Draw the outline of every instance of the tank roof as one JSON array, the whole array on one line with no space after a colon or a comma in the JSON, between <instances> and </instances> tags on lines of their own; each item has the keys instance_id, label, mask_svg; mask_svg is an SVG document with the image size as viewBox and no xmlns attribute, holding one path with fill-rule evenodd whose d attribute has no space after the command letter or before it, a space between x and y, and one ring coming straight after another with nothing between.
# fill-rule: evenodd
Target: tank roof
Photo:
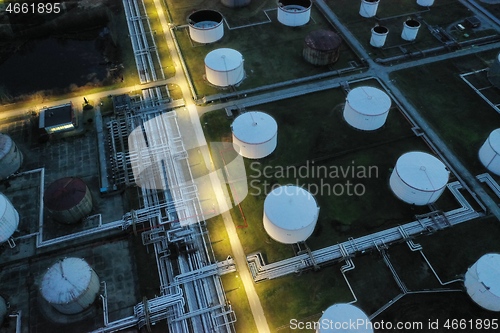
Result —
<instances>
[{"instance_id":1,"label":"tank roof","mask_svg":"<svg viewBox=\"0 0 500 333\"><path fill-rule=\"evenodd\" d=\"M7 155L11 149L13 144L13 142L11 138L9 136L2 133L0 133L0 159Z\"/></svg>"},{"instance_id":2,"label":"tank roof","mask_svg":"<svg viewBox=\"0 0 500 333\"><path fill-rule=\"evenodd\" d=\"M498 154L500 154L500 128L499 128L492 131L489 136L488 139L489 144L494 151Z\"/></svg>"},{"instance_id":3,"label":"tank roof","mask_svg":"<svg viewBox=\"0 0 500 333\"><path fill-rule=\"evenodd\" d=\"M80 203L85 196L87 190L87 186L84 181L79 178L71 177L67 177L56 180L45 189L44 196L44 203L48 209L56 211L63 211L74 207Z\"/></svg>"},{"instance_id":4,"label":"tank roof","mask_svg":"<svg viewBox=\"0 0 500 333\"><path fill-rule=\"evenodd\" d=\"M333 31L324 29L320 29L310 32L305 38L305 44L309 47L316 50L324 51L335 50L339 48L342 42L342 38L338 34Z\"/></svg>"},{"instance_id":5,"label":"tank roof","mask_svg":"<svg viewBox=\"0 0 500 333\"><path fill-rule=\"evenodd\" d=\"M315 223L318 215L318 207L315 198L307 191L301 187L290 185L284 185L276 188L269 193L264 202L264 211L269 220L275 225L286 230L296 230L301 229L313 223Z\"/></svg>"},{"instance_id":6,"label":"tank roof","mask_svg":"<svg viewBox=\"0 0 500 333\"><path fill-rule=\"evenodd\" d=\"M210 21L220 23L223 21L223 17L221 13L217 11L208 9L202 9L204 10L199 10L192 13L188 16L188 22L190 25L194 25L197 23L201 22Z\"/></svg>"},{"instance_id":7,"label":"tank roof","mask_svg":"<svg viewBox=\"0 0 500 333\"><path fill-rule=\"evenodd\" d=\"M51 266L43 276L40 289L43 296L49 303L56 304L66 304L75 300L86 291L90 282L92 273L91 268L86 261L80 258L64 258Z\"/></svg>"},{"instance_id":8,"label":"tank roof","mask_svg":"<svg viewBox=\"0 0 500 333\"><path fill-rule=\"evenodd\" d=\"M349 333L347 332L366 333L373 333L373 329L366 324L370 321L368 317L362 310L355 306L350 304L343 303L339 303L331 306L326 310L324 312L320 319L320 323L322 323L322 320L327 320L328 323L333 322L342 322L340 323L348 322L346 323L352 322L361 323L354 328L350 329L349 327L345 328L340 328L334 332L342 332ZM319 329L319 333L333 332L330 327L327 329Z\"/></svg>"},{"instance_id":9,"label":"tank roof","mask_svg":"<svg viewBox=\"0 0 500 333\"><path fill-rule=\"evenodd\" d=\"M411 187L423 191L435 191L443 188L447 183L449 179L449 172L442 161L430 154L422 152L415 151L406 153L400 156L396 164L396 171L401 180Z\"/></svg>"},{"instance_id":10,"label":"tank roof","mask_svg":"<svg viewBox=\"0 0 500 333\"><path fill-rule=\"evenodd\" d=\"M476 270L479 281L487 288L489 292L499 297L500 297L500 254L494 253L489 253L484 255L477 261L477 265Z\"/></svg>"},{"instance_id":11,"label":"tank roof","mask_svg":"<svg viewBox=\"0 0 500 333\"><path fill-rule=\"evenodd\" d=\"M226 48L220 48L212 51L207 54L205 58L205 65L211 69L215 71L219 71L223 72L233 70L237 68L242 64L243 60L242 54L234 49Z\"/></svg>"},{"instance_id":12,"label":"tank roof","mask_svg":"<svg viewBox=\"0 0 500 333\"><path fill-rule=\"evenodd\" d=\"M233 122L231 126L233 134L241 141L251 144L257 144L267 142L275 136L277 132L277 124L274 118L266 113L258 111L249 111L238 116Z\"/></svg>"},{"instance_id":13,"label":"tank roof","mask_svg":"<svg viewBox=\"0 0 500 333\"><path fill-rule=\"evenodd\" d=\"M388 112L391 106L391 100L389 96L383 91L377 88L372 87L368 86L363 86L352 89L347 96L347 101L351 107L359 113L366 115L377 115L382 114Z\"/></svg>"}]
</instances>

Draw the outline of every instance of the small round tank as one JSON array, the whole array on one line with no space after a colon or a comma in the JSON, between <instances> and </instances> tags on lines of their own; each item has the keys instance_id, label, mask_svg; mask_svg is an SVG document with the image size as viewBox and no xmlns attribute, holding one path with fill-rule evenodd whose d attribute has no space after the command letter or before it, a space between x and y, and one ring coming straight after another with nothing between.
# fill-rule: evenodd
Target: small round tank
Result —
<instances>
[{"instance_id":1,"label":"small round tank","mask_svg":"<svg viewBox=\"0 0 500 333\"><path fill-rule=\"evenodd\" d=\"M342 43L342 39L339 35L332 31L323 29L313 31L306 36L304 41L303 56L306 61L314 65L321 66L330 65L334 63L339 59L340 47Z\"/></svg>"},{"instance_id":2,"label":"small round tank","mask_svg":"<svg viewBox=\"0 0 500 333\"><path fill-rule=\"evenodd\" d=\"M266 231L271 238L281 243L288 244L292 244L306 240L313 232L318 218L319 208L315 199L310 193L301 187L290 185L278 187L271 191L267 196L264 202L264 209L263 224Z\"/></svg>"},{"instance_id":3,"label":"small round tank","mask_svg":"<svg viewBox=\"0 0 500 333\"><path fill-rule=\"evenodd\" d=\"M353 89L349 91L344 108L343 116L347 123L357 129L369 131L381 128L385 124L391 105L391 99L385 92L377 88L366 86L362 86Z\"/></svg>"},{"instance_id":4,"label":"small round tank","mask_svg":"<svg viewBox=\"0 0 500 333\"><path fill-rule=\"evenodd\" d=\"M371 45L378 48L383 47L387 38L388 32L389 34L389 30L387 27L378 25L378 26L373 27L371 30L371 34L370 45Z\"/></svg>"},{"instance_id":5,"label":"small round tank","mask_svg":"<svg viewBox=\"0 0 500 333\"><path fill-rule=\"evenodd\" d=\"M312 0L278 0L278 13L277 15L278 21L284 25L293 27L300 26L304 25L308 23L310 19L312 4Z\"/></svg>"},{"instance_id":6,"label":"small round tank","mask_svg":"<svg viewBox=\"0 0 500 333\"><path fill-rule=\"evenodd\" d=\"M319 321L316 333L332 333L336 332L351 333L374 333L373 327L370 324L370 320L366 314L360 309L354 305L342 303L331 305L327 310L325 310Z\"/></svg>"},{"instance_id":7,"label":"small round tank","mask_svg":"<svg viewBox=\"0 0 500 333\"><path fill-rule=\"evenodd\" d=\"M21 152L16 145L12 139L7 135L0 133L0 180L4 179L10 176L20 169L23 161L23 156Z\"/></svg>"},{"instance_id":8,"label":"small round tank","mask_svg":"<svg viewBox=\"0 0 500 333\"><path fill-rule=\"evenodd\" d=\"M367 18L374 17L376 14L380 0L362 0L361 3L359 14L362 16Z\"/></svg>"},{"instance_id":9,"label":"small round tank","mask_svg":"<svg viewBox=\"0 0 500 333\"><path fill-rule=\"evenodd\" d=\"M435 202L443 192L449 179L449 172L442 161L430 154L422 152L415 151L403 154L398 159L390 177L390 186L392 191L398 198L407 203L417 205L426 205Z\"/></svg>"},{"instance_id":10,"label":"small round tank","mask_svg":"<svg viewBox=\"0 0 500 333\"><path fill-rule=\"evenodd\" d=\"M429 7L433 5L434 1L435 0L417 0L417 4L424 7Z\"/></svg>"},{"instance_id":11,"label":"small round tank","mask_svg":"<svg viewBox=\"0 0 500 333\"><path fill-rule=\"evenodd\" d=\"M187 19L189 26L189 31L191 39L196 42L206 44L215 42L219 40L223 37L224 33L223 17L222 14L214 10L200 10L194 12L189 15Z\"/></svg>"},{"instance_id":12,"label":"small round tank","mask_svg":"<svg viewBox=\"0 0 500 333\"><path fill-rule=\"evenodd\" d=\"M407 19L403 24L403 30L401 36L402 39L408 41L413 41L415 40L418 33L418 31L421 25L419 21L412 19Z\"/></svg>"},{"instance_id":13,"label":"small round tank","mask_svg":"<svg viewBox=\"0 0 500 333\"><path fill-rule=\"evenodd\" d=\"M241 156L252 159L257 159L265 157L271 154L275 149L277 145L277 124L273 117L263 112L257 111L249 111L238 116L231 125L234 148Z\"/></svg>"},{"instance_id":14,"label":"small round tank","mask_svg":"<svg viewBox=\"0 0 500 333\"><path fill-rule=\"evenodd\" d=\"M70 177L66 177L55 181L46 188L44 195L44 203L53 218L60 223L71 224L77 223L89 215L92 210L92 198L91 193L84 181L78 178Z\"/></svg>"},{"instance_id":15,"label":"small round tank","mask_svg":"<svg viewBox=\"0 0 500 333\"><path fill-rule=\"evenodd\" d=\"M221 3L226 6L230 8L238 8L246 6L250 4L251 2L251 0L221 0Z\"/></svg>"},{"instance_id":16,"label":"small round tank","mask_svg":"<svg viewBox=\"0 0 500 333\"><path fill-rule=\"evenodd\" d=\"M216 86L222 87L226 87L238 84L244 79L244 68L243 66L244 62L242 54L234 49L226 48L219 48L208 53L205 58L205 69L207 81Z\"/></svg>"},{"instance_id":17,"label":"small round tank","mask_svg":"<svg viewBox=\"0 0 500 333\"><path fill-rule=\"evenodd\" d=\"M19 215L15 208L9 200L4 194L0 193L0 244L1 244L9 240L17 229L19 224Z\"/></svg>"},{"instance_id":18,"label":"small round tank","mask_svg":"<svg viewBox=\"0 0 500 333\"><path fill-rule=\"evenodd\" d=\"M479 151L479 158L482 164L491 172L497 175L500 175L500 128L492 131L485 142L481 147Z\"/></svg>"},{"instance_id":19,"label":"small round tank","mask_svg":"<svg viewBox=\"0 0 500 333\"><path fill-rule=\"evenodd\" d=\"M464 283L467 293L475 303L486 310L500 312L500 254L494 253L489 253L484 255L468 269L465 275Z\"/></svg>"},{"instance_id":20,"label":"small round tank","mask_svg":"<svg viewBox=\"0 0 500 333\"><path fill-rule=\"evenodd\" d=\"M88 265L86 261L80 258L66 258L57 262L47 270L42 279L40 291L45 300L58 311L64 314L77 314L87 309L91 306L99 292L100 288L100 282L98 277L94 270Z\"/></svg>"}]
</instances>

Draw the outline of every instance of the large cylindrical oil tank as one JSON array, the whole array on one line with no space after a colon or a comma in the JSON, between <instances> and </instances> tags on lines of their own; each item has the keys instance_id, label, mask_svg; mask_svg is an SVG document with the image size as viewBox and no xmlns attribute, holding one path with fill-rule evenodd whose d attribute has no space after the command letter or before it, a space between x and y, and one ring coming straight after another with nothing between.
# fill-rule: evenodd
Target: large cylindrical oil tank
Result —
<instances>
[{"instance_id":1,"label":"large cylindrical oil tank","mask_svg":"<svg viewBox=\"0 0 500 333\"><path fill-rule=\"evenodd\" d=\"M497 175L500 175L500 128L492 131L484 143L479 150L479 158L482 164L491 172Z\"/></svg>"},{"instance_id":2,"label":"large cylindrical oil tank","mask_svg":"<svg viewBox=\"0 0 500 333\"><path fill-rule=\"evenodd\" d=\"M489 253L484 255L468 269L465 275L464 284L468 294L474 302L484 309L492 311L500 311L500 254L494 253Z\"/></svg>"},{"instance_id":3,"label":"large cylindrical oil tank","mask_svg":"<svg viewBox=\"0 0 500 333\"><path fill-rule=\"evenodd\" d=\"M22 164L23 160L23 156L21 152L12 139L7 135L0 133L0 180L7 178L13 174L18 171Z\"/></svg>"},{"instance_id":4,"label":"large cylindrical oil tank","mask_svg":"<svg viewBox=\"0 0 500 333\"><path fill-rule=\"evenodd\" d=\"M84 181L79 178L71 177L66 177L55 181L48 186L44 193L44 203L51 215L53 219L61 223L70 224L79 222L90 214L92 210L92 196L90 191Z\"/></svg>"},{"instance_id":5,"label":"large cylindrical oil tank","mask_svg":"<svg viewBox=\"0 0 500 333\"><path fill-rule=\"evenodd\" d=\"M334 63L338 60L340 52L340 47L343 39L336 33L330 30L321 29L313 31L306 36L304 41L303 56L306 61L314 65L321 66L330 65Z\"/></svg>"},{"instance_id":6,"label":"large cylindrical oil tank","mask_svg":"<svg viewBox=\"0 0 500 333\"><path fill-rule=\"evenodd\" d=\"M380 0L362 0L361 3L359 13L362 16L367 18L374 17L376 14Z\"/></svg>"},{"instance_id":7,"label":"large cylindrical oil tank","mask_svg":"<svg viewBox=\"0 0 500 333\"><path fill-rule=\"evenodd\" d=\"M194 12L189 15L187 19L189 26L189 31L191 39L196 42L206 44L215 42L219 40L223 37L224 33L223 17L222 14L214 10L200 10Z\"/></svg>"},{"instance_id":8,"label":"large cylindrical oil tank","mask_svg":"<svg viewBox=\"0 0 500 333\"><path fill-rule=\"evenodd\" d=\"M351 304L340 303L330 306L328 309L324 311L318 323L318 327L316 333L331 333L335 332L356 333L373 333L374 331L369 318L362 310Z\"/></svg>"},{"instance_id":9,"label":"large cylindrical oil tank","mask_svg":"<svg viewBox=\"0 0 500 333\"><path fill-rule=\"evenodd\" d=\"M58 311L64 314L77 314L87 309L91 306L99 292L100 288L100 282L98 277L94 270L90 267L86 261L80 258L64 258L53 265L47 270L42 279L40 290L43 297L46 301Z\"/></svg>"},{"instance_id":10,"label":"large cylindrical oil tank","mask_svg":"<svg viewBox=\"0 0 500 333\"><path fill-rule=\"evenodd\" d=\"M500 88L500 52L495 58L493 62L490 66L488 71L487 74L488 79L493 86L497 88Z\"/></svg>"},{"instance_id":11,"label":"large cylindrical oil tank","mask_svg":"<svg viewBox=\"0 0 500 333\"><path fill-rule=\"evenodd\" d=\"M257 159L265 157L271 154L275 149L277 145L277 133L278 127L274 118L264 112L256 111L249 111L238 116L233 122L231 126L232 132L233 144L235 149L241 156L252 159Z\"/></svg>"},{"instance_id":12,"label":"large cylindrical oil tank","mask_svg":"<svg viewBox=\"0 0 500 333\"><path fill-rule=\"evenodd\" d=\"M222 87L226 87L238 84L244 79L244 62L242 54L234 49L226 48L219 48L208 53L205 58L205 66L206 78L208 82L216 86Z\"/></svg>"},{"instance_id":13,"label":"large cylindrical oil tank","mask_svg":"<svg viewBox=\"0 0 500 333\"><path fill-rule=\"evenodd\" d=\"M387 38L388 32L389 34L389 30L387 27L378 25L371 29L371 33L370 44L371 45L378 48L383 47Z\"/></svg>"},{"instance_id":14,"label":"large cylindrical oil tank","mask_svg":"<svg viewBox=\"0 0 500 333\"><path fill-rule=\"evenodd\" d=\"M312 0L278 0L278 13L277 15L278 21L284 25L293 27L305 25L309 22L311 13L312 4Z\"/></svg>"},{"instance_id":15,"label":"large cylindrical oil tank","mask_svg":"<svg viewBox=\"0 0 500 333\"><path fill-rule=\"evenodd\" d=\"M419 21L412 19L407 19L403 24L403 30L401 36L402 39L408 41L413 41L417 38L418 31L421 25Z\"/></svg>"},{"instance_id":16,"label":"large cylindrical oil tank","mask_svg":"<svg viewBox=\"0 0 500 333\"><path fill-rule=\"evenodd\" d=\"M421 6L428 7L432 6L434 2L434 0L417 0L417 4Z\"/></svg>"},{"instance_id":17,"label":"large cylindrical oil tank","mask_svg":"<svg viewBox=\"0 0 500 333\"><path fill-rule=\"evenodd\" d=\"M402 154L398 159L390 177L390 186L392 191L398 198L407 203L417 205L425 205L435 202L443 192L449 179L449 172L444 163L432 155L427 153L416 151Z\"/></svg>"},{"instance_id":18,"label":"large cylindrical oil tank","mask_svg":"<svg viewBox=\"0 0 500 333\"><path fill-rule=\"evenodd\" d=\"M263 224L266 231L271 238L281 243L288 244L292 244L306 240L313 232L318 218L319 208L313 195L301 187L292 185L288 185L278 187L271 191L266 197L264 204L264 209Z\"/></svg>"},{"instance_id":19,"label":"large cylindrical oil tank","mask_svg":"<svg viewBox=\"0 0 500 333\"><path fill-rule=\"evenodd\" d=\"M9 240L9 239L17 229L19 225L19 215L18 213L8 198L2 193L0 193L0 244L1 244Z\"/></svg>"},{"instance_id":20,"label":"large cylindrical oil tank","mask_svg":"<svg viewBox=\"0 0 500 333\"><path fill-rule=\"evenodd\" d=\"M347 96L343 114L345 121L355 128L368 131L379 129L381 127L385 124L391 105L391 99L385 92L377 88L366 86L362 86L350 90Z\"/></svg>"},{"instance_id":21,"label":"large cylindrical oil tank","mask_svg":"<svg viewBox=\"0 0 500 333\"><path fill-rule=\"evenodd\" d=\"M5 317L6 319L8 309L6 300L2 297L0 295L0 327L2 327Z\"/></svg>"},{"instance_id":22,"label":"large cylindrical oil tank","mask_svg":"<svg viewBox=\"0 0 500 333\"><path fill-rule=\"evenodd\" d=\"M230 8L238 8L246 6L250 4L251 2L251 0L221 0L221 3L226 6Z\"/></svg>"}]
</instances>

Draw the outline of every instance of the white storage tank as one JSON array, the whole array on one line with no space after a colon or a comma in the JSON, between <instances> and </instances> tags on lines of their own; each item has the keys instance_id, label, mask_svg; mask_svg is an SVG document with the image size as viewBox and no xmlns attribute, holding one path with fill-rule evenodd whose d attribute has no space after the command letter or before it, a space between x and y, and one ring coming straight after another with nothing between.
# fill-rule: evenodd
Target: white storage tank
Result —
<instances>
[{"instance_id":1,"label":"white storage tank","mask_svg":"<svg viewBox=\"0 0 500 333\"><path fill-rule=\"evenodd\" d=\"M319 208L315 199L308 191L298 186L290 185L278 187L271 191L266 197L264 204L263 224L266 231L271 238L281 243L288 244L292 244L306 240L313 232L318 218Z\"/></svg>"},{"instance_id":2,"label":"white storage tank","mask_svg":"<svg viewBox=\"0 0 500 333\"><path fill-rule=\"evenodd\" d=\"M479 151L479 158L482 164L491 172L497 175L500 175L500 128L492 131L485 142L481 147Z\"/></svg>"},{"instance_id":3,"label":"white storage tank","mask_svg":"<svg viewBox=\"0 0 500 333\"><path fill-rule=\"evenodd\" d=\"M246 6L250 4L251 2L251 0L221 0L221 3L226 6L230 8L238 8Z\"/></svg>"},{"instance_id":4,"label":"white storage tank","mask_svg":"<svg viewBox=\"0 0 500 333\"><path fill-rule=\"evenodd\" d=\"M388 32L389 34L389 30L387 27L378 25L371 29L371 33L370 44L371 45L378 48L383 47L387 38Z\"/></svg>"},{"instance_id":5,"label":"white storage tank","mask_svg":"<svg viewBox=\"0 0 500 333\"><path fill-rule=\"evenodd\" d=\"M435 202L443 192L449 179L449 172L444 163L432 155L424 152L415 151L403 154L398 159L390 177L390 186L392 191L398 198L407 203L417 205L425 205Z\"/></svg>"},{"instance_id":6,"label":"white storage tank","mask_svg":"<svg viewBox=\"0 0 500 333\"><path fill-rule=\"evenodd\" d=\"M223 37L224 33L223 17L222 14L214 10L200 10L194 12L189 15L187 19L189 26L189 31L191 39L196 42L206 44L215 42L219 40Z\"/></svg>"},{"instance_id":7,"label":"white storage tank","mask_svg":"<svg viewBox=\"0 0 500 333\"><path fill-rule=\"evenodd\" d=\"M484 255L466 271L464 282L465 287L468 294L475 303L487 310L499 312L500 310L500 254L494 253L489 253Z\"/></svg>"},{"instance_id":8,"label":"white storage tank","mask_svg":"<svg viewBox=\"0 0 500 333\"><path fill-rule=\"evenodd\" d=\"M205 66L206 78L208 82L216 86L222 87L226 87L238 84L244 79L244 62L242 54L234 49L226 48L219 48L208 53L205 58Z\"/></svg>"},{"instance_id":9,"label":"white storage tank","mask_svg":"<svg viewBox=\"0 0 500 333\"><path fill-rule=\"evenodd\" d=\"M23 155L14 142L10 137L10 136L0 133L0 180L4 179L10 176L20 169L23 160Z\"/></svg>"},{"instance_id":10,"label":"white storage tank","mask_svg":"<svg viewBox=\"0 0 500 333\"><path fill-rule=\"evenodd\" d=\"M377 88L366 86L362 86L350 90L347 96L344 108L343 115L347 123L357 129L369 131L378 129L384 125L386 121L391 105L391 99L385 92Z\"/></svg>"},{"instance_id":11,"label":"white storage tank","mask_svg":"<svg viewBox=\"0 0 500 333\"><path fill-rule=\"evenodd\" d=\"M54 219L55 220L61 223L70 224L78 223L88 216L92 210L92 196L90 191L84 181L79 178L71 177L66 177L57 180L52 183L45 189L44 196L44 204Z\"/></svg>"},{"instance_id":12,"label":"white storage tank","mask_svg":"<svg viewBox=\"0 0 500 333\"><path fill-rule=\"evenodd\" d=\"M9 200L4 194L0 193L0 244L1 244L9 240L17 229L19 225L19 215L15 208Z\"/></svg>"},{"instance_id":13,"label":"white storage tank","mask_svg":"<svg viewBox=\"0 0 500 333\"><path fill-rule=\"evenodd\" d=\"M376 14L380 0L362 0L361 3L359 14L362 16L367 18L374 17Z\"/></svg>"},{"instance_id":14,"label":"white storage tank","mask_svg":"<svg viewBox=\"0 0 500 333\"><path fill-rule=\"evenodd\" d=\"M402 39L408 41L413 41L417 38L418 31L421 25L419 21L412 19L407 19L403 24L403 30L401 36Z\"/></svg>"},{"instance_id":15,"label":"white storage tank","mask_svg":"<svg viewBox=\"0 0 500 333\"><path fill-rule=\"evenodd\" d=\"M284 25L293 27L305 25L309 22L311 13L312 4L312 0L278 0L278 13L277 15L278 21Z\"/></svg>"},{"instance_id":16,"label":"white storage tank","mask_svg":"<svg viewBox=\"0 0 500 333\"><path fill-rule=\"evenodd\" d=\"M487 75L488 79L493 86L497 88L500 88L500 53L499 53L491 65L487 73Z\"/></svg>"},{"instance_id":17,"label":"white storage tank","mask_svg":"<svg viewBox=\"0 0 500 333\"><path fill-rule=\"evenodd\" d=\"M432 6L434 2L434 0L417 0L417 4L421 6L428 7Z\"/></svg>"},{"instance_id":18,"label":"white storage tank","mask_svg":"<svg viewBox=\"0 0 500 333\"><path fill-rule=\"evenodd\" d=\"M369 324L370 320L366 314L360 309L354 305L343 303L339 303L331 306L324 312L319 321L318 330L317 328L316 333L344 332L345 333L374 333L373 327ZM354 322L355 326L349 324Z\"/></svg>"},{"instance_id":19,"label":"white storage tank","mask_svg":"<svg viewBox=\"0 0 500 333\"><path fill-rule=\"evenodd\" d=\"M100 288L100 282L98 277L94 270L88 265L86 261L80 258L64 258L53 265L48 269L42 278L40 290L44 299L58 311L64 314L77 314L87 309L91 306L99 292Z\"/></svg>"},{"instance_id":20,"label":"white storage tank","mask_svg":"<svg viewBox=\"0 0 500 333\"><path fill-rule=\"evenodd\" d=\"M277 133L278 127L274 118L264 112L256 111L249 111L238 116L233 122L231 126L232 132L233 144L235 149L241 156L252 159L257 159L265 157L271 154L275 149L277 145Z\"/></svg>"}]
</instances>

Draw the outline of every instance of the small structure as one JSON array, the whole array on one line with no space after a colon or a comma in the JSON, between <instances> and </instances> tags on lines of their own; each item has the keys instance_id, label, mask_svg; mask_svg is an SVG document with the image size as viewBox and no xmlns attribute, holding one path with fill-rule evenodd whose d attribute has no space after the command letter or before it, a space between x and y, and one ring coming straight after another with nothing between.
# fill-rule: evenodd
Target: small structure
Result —
<instances>
[{"instance_id":1,"label":"small structure","mask_svg":"<svg viewBox=\"0 0 500 333\"><path fill-rule=\"evenodd\" d=\"M417 4L424 7L429 7L433 5L434 4L434 0L417 0Z\"/></svg>"},{"instance_id":2,"label":"small structure","mask_svg":"<svg viewBox=\"0 0 500 333\"><path fill-rule=\"evenodd\" d=\"M276 188L268 194L264 202L264 211L263 222L264 228L270 237L281 243L288 244L292 244L306 240L313 232L318 218L319 208L315 199L312 194L300 187L292 185L281 186Z\"/></svg>"},{"instance_id":3,"label":"small structure","mask_svg":"<svg viewBox=\"0 0 500 333\"><path fill-rule=\"evenodd\" d=\"M327 310L325 310L319 321L316 333L331 333L335 332L354 333L373 333L374 331L369 318L363 311L354 305L342 303L331 305ZM354 325L348 323L354 323Z\"/></svg>"},{"instance_id":4,"label":"small structure","mask_svg":"<svg viewBox=\"0 0 500 333\"><path fill-rule=\"evenodd\" d=\"M391 105L391 99L385 92L377 88L366 86L362 86L350 90L347 96L343 114L344 118L348 124L358 129L368 131L379 129L381 127L385 124Z\"/></svg>"},{"instance_id":5,"label":"small structure","mask_svg":"<svg viewBox=\"0 0 500 333\"><path fill-rule=\"evenodd\" d=\"M498 53L492 64L491 64L487 73L487 77L491 84L495 87L500 89L500 53Z\"/></svg>"},{"instance_id":6,"label":"small structure","mask_svg":"<svg viewBox=\"0 0 500 333\"><path fill-rule=\"evenodd\" d=\"M473 28L471 29L477 28L481 26L481 20L476 16L472 16L467 18L464 20L464 25L469 28Z\"/></svg>"},{"instance_id":7,"label":"small structure","mask_svg":"<svg viewBox=\"0 0 500 333\"><path fill-rule=\"evenodd\" d=\"M359 13L362 16L366 18L374 17L376 14L380 0L362 0L361 3Z\"/></svg>"},{"instance_id":8,"label":"small structure","mask_svg":"<svg viewBox=\"0 0 500 333\"><path fill-rule=\"evenodd\" d=\"M69 131L75 129L77 125L77 119L71 102L66 104L56 106L48 108L44 108L40 110L39 119L39 128L45 130L46 133L50 134L60 132Z\"/></svg>"},{"instance_id":9,"label":"small structure","mask_svg":"<svg viewBox=\"0 0 500 333\"><path fill-rule=\"evenodd\" d=\"M408 41L413 41L417 38L418 31L421 25L419 21L412 19L407 19L403 24L403 30L401 36L402 39Z\"/></svg>"},{"instance_id":10,"label":"small structure","mask_svg":"<svg viewBox=\"0 0 500 333\"><path fill-rule=\"evenodd\" d=\"M449 179L449 172L443 162L432 155L423 152L416 151L403 154L398 159L390 177L390 186L392 191L398 198L407 203L417 205L426 205L435 202L443 192Z\"/></svg>"},{"instance_id":11,"label":"small structure","mask_svg":"<svg viewBox=\"0 0 500 333\"><path fill-rule=\"evenodd\" d=\"M205 58L205 69L207 81L216 86L223 87L233 86L241 82L244 77L244 62L242 54L234 49L226 48L219 48L208 53Z\"/></svg>"},{"instance_id":12,"label":"small structure","mask_svg":"<svg viewBox=\"0 0 500 333\"><path fill-rule=\"evenodd\" d=\"M7 178L13 174L18 171L22 164L23 160L23 155L10 136L0 133L0 180Z\"/></svg>"},{"instance_id":13,"label":"small structure","mask_svg":"<svg viewBox=\"0 0 500 333\"><path fill-rule=\"evenodd\" d=\"M19 215L18 213L8 198L2 193L0 193L0 244L7 242L12 236L17 229L19 225Z\"/></svg>"},{"instance_id":14,"label":"small structure","mask_svg":"<svg viewBox=\"0 0 500 333\"><path fill-rule=\"evenodd\" d=\"M70 224L78 223L87 216L89 215L92 210L92 198L91 193L84 181L79 178L70 177L66 177L55 181L48 186L44 193L44 203L51 215L53 219L61 223Z\"/></svg>"},{"instance_id":15,"label":"small structure","mask_svg":"<svg viewBox=\"0 0 500 333\"><path fill-rule=\"evenodd\" d=\"M249 111L238 116L233 122L231 126L233 142L233 145L235 149L241 156L252 159L257 159L265 157L271 154L275 149L277 145L277 133L278 127L275 119L266 113L258 111Z\"/></svg>"},{"instance_id":16,"label":"small structure","mask_svg":"<svg viewBox=\"0 0 500 333\"><path fill-rule=\"evenodd\" d=\"M475 303L486 310L500 312L500 254L494 253L489 253L484 255L468 269L465 275L464 283L467 293Z\"/></svg>"},{"instance_id":17,"label":"small structure","mask_svg":"<svg viewBox=\"0 0 500 333\"><path fill-rule=\"evenodd\" d=\"M217 11L213 10L201 10L193 12L189 15L187 19L189 26L189 31L191 39L196 42L206 44L215 42L219 40L223 37L224 33L223 17L222 14Z\"/></svg>"},{"instance_id":18,"label":"small structure","mask_svg":"<svg viewBox=\"0 0 500 333\"><path fill-rule=\"evenodd\" d=\"M482 164L491 172L497 175L500 175L500 128L492 131L488 137L479 150L479 158Z\"/></svg>"},{"instance_id":19,"label":"small structure","mask_svg":"<svg viewBox=\"0 0 500 333\"><path fill-rule=\"evenodd\" d=\"M389 30L387 27L378 25L371 29L371 35L370 44L374 47L380 48L384 46Z\"/></svg>"},{"instance_id":20,"label":"small structure","mask_svg":"<svg viewBox=\"0 0 500 333\"><path fill-rule=\"evenodd\" d=\"M226 6L230 8L238 8L246 6L250 4L251 2L251 0L221 0L221 3Z\"/></svg>"},{"instance_id":21,"label":"small structure","mask_svg":"<svg viewBox=\"0 0 500 333\"><path fill-rule=\"evenodd\" d=\"M336 33L330 30L321 29L313 31L306 36L304 41L303 56L306 61L314 65L321 66L330 65L334 63L338 60L340 52L340 47L342 43L342 38Z\"/></svg>"},{"instance_id":22,"label":"small structure","mask_svg":"<svg viewBox=\"0 0 500 333\"><path fill-rule=\"evenodd\" d=\"M64 258L53 265L48 269L42 278L40 292L44 299L53 307L62 314L70 315L79 313L87 309L91 306L99 292L100 288L100 283L99 278L93 269L88 265L86 261L80 258Z\"/></svg>"},{"instance_id":23,"label":"small structure","mask_svg":"<svg viewBox=\"0 0 500 333\"><path fill-rule=\"evenodd\" d=\"M300 26L304 25L308 23L310 19L312 4L312 0L278 0L278 13L277 15L278 21L284 25L293 27Z\"/></svg>"}]
</instances>

